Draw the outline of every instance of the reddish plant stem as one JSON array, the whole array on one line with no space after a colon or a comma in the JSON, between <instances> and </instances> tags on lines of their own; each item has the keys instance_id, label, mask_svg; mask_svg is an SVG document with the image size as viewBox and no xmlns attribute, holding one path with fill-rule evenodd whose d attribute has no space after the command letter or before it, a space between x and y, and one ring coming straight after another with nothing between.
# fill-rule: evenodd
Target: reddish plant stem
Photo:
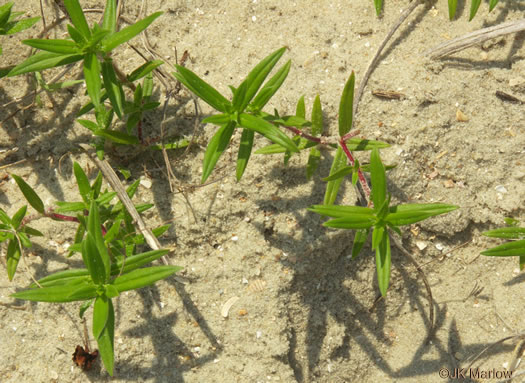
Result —
<instances>
[{"instance_id":1,"label":"reddish plant stem","mask_svg":"<svg viewBox=\"0 0 525 383\"><path fill-rule=\"evenodd\" d=\"M360 168L357 170L358 174L358 178L363 189L366 195L369 202L370 207L372 207L372 203L370 198L370 194L371 192L365 177L363 173ZM344 136L339 142L339 143L352 166L354 166L355 162L355 161L343 138L347 136Z\"/></svg>"},{"instance_id":2,"label":"reddish plant stem","mask_svg":"<svg viewBox=\"0 0 525 383\"><path fill-rule=\"evenodd\" d=\"M354 158L347 146L345 141L359 134L360 133L359 129L346 134L338 140L338 144L340 145L348 159L351 165L354 166L355 162ZM327 140L319 137L315 137L308 134L302 131L295 127L282 125L287 129L295 134L300 136L311 141L321 144L327 143ZM371 191L366 179L361 169L358 169L358 178L363 189L371 206L371 202L370 195Z\"/></svg>"},{"instance_id":3,"label":"reddish plant stem","mask_svg":"<svg viewBox=\"0 0 525 383\"><path fill-rule=\"evenodd\" d=\"M296 127L283 125L284 127L295 134L300 136L311 141L319 143L319 144L323 142L322 141L320 137L315 137L308 134L302 131L297 128Z\"/></svg>"}]
</instances>

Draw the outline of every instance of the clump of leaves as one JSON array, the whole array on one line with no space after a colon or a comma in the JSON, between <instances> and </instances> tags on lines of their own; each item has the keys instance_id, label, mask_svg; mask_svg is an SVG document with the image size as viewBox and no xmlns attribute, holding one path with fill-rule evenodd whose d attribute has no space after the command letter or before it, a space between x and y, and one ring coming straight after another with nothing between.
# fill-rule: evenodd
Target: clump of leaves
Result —
<instances>
[{"instance_id":1,"label":"clump of leaves","mask_svg":"<svg viewBox=\"0 0 525 383\"><path fill-rule=\"evenodd\" d=\"M496 229L484 232L482 234L488 237L506 239L511 241L484 251L480 254L487 256L495 256L502 257L515 256L519 257L520 270L525 269L525 228L519 226L519 221L509 218L504 220L508 226L508 227Z\"/></svg>"},{"instance_id":2,"label":"clump of leaves","mask_svg":"<svg viewBox=\"0 0 525 383\"><path fill-rule=\"evenodd\" d=\"M111 300L124 291L136 289L150 285L177 272L182 267L174 266L163 266L141 267L158 259L167 254L169 250L157 250L138 253L138 246L145 242L143 235L136 232L132 219L121 203L111 203L117 193L107 191L101 192L102 176L100 172L91 185L79 164L74 162L74 172L82 200L77 202L57 202L57 209L45 209L43 202L29 185L18 176L12 175L31 206L43 216L59 221L74 222L78 224L74 243L70 248L70 256L75 253L81 253L85 268L61 271L38 280L38 284L32 284L30 289L12 294L14 298L46 302L83 302L80 308L81 319L86 311L93 304L93 335L98 344L101 357L108 372L113 374L114 356L114 312ZM8 275L12 280L21 255L20 244L25 247L32 245L26 235L41 235L41 233L24 225L23 218L28 208L24 205L11 219L0 209L0 240L9 240L7 257ZM134 195L139 184L139 179L126 189L130 198ZM153 229L154 235L159 236L168 229L169 225ZM153 204L142 204L136 206L137 211L141 212L151 208ZM76 213L76 215L66 215L62 213Z\"/></svg>"},{"instance_id":3,"label":"clump of leaves","mask_svg":"<svg viewBox=\"0 0 525 383\"><path fill-rule=\"evenodd\" d=\"M391 249L389 233L389 228L401 236L400 226L413 224L429 218L455 210L458 206L438 203L430 204L410 204L390 205L391 197L387 192L385 167L381 161L378 149L373 149L371 156L371 162L370 166L372 187L371 199L373 207L351 206L315 205L308 210L333 218L323 224L328 227L357 230L352 250L352 257L356 257L360 252L370 233L372 230L372 250L375 250L378 283L381 294L385 297L389 285L391 262Z\"/></svg>"},{"instance_id":4,"label":"clump of leaves","mask_svg":"<svg viewBox=\"0 0 525 383\"><path fill-rule=\"evenodd\" d=\"M163 13L156 12L135 23L117 31L116 0L107 0L101 27L96 23L90 28L78 0L64 0L64 4L73 25L67 25L68 39L28 39L21 42L40 51L12 69L8 75L13 76L41 71L82 61L84 78L90 102L79 112L79 116L94 109L95 121L80 119L79 123L92 131L96 138L95 143L99 157L102 158L105 140L108 139L118 144L136 145L140 143L141 136L140 123L144 112L157 108L160 104L151 100L153 85L151 72L164 63L160 60L148 61L126 76L120 73L114 64L111 55L116 48L138 35ZM126 133L114 129L114 115L126 122ZM134 89L133 100L127 101L123 85L128 85ZM139 138L129 133L137 126ZM144 77L144 84L132 84ZM178 143L175 148L183 147L183 143ZM104 103L109 100L110 108Z\"/></svg>"}]
</instances>

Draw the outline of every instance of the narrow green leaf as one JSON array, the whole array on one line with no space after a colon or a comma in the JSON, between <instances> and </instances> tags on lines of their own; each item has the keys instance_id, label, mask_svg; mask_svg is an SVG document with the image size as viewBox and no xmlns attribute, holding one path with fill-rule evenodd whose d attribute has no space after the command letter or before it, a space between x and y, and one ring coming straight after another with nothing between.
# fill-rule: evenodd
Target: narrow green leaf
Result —
<instances>
[{"instance_id":1,"label":"narrow green leaf","mask_svg":"<svg viewBox=\"0 0 525 383\"><path fill-rule=\"evenodd\" d=\"M88 94L91 100L96 110L100 107L101 103L101 81L100 76L101 72L100 63L95 53L87 53L84 58L84 63L83 68L86 85Z\"/></svg>"},{"instance_id":2,"label":"narrow green leaf","mask_svg":"<svg viewBox=\"0 0 525 383\"><path fill-rule=\"evenodd\" d=\"M18 65L9 72L8 77L16 76L21 74L33 72L69 64L83 59L83 55L73 54L75 55L67 55L49 52L39 52L25 60L25 61Z\"/></svg>"},{"instance_id":3,"label":"narrow green leaf","mask_svg":"<svg viewBox=\"0 0 525 383\"><path fill-rule=\"evenodd\" d=\"M21 291L11 295L14 298L33 301L62 303L95 298L97 294L97 289L95 285L86 283L86 285L81 287L74 281L70 284L57 285L49 287L38 288Z\"/></svg>"},{"instance_id":4,"label":"narrow green leaf","mask_svg":"<svg viewBox=\"0 0 525 383\"><path fill-rule=\"evenodd\" d=\"M111 34L115 33L116 29L116 0L107 0L103 18L102 29L108 30Z\"/></svg>"},{"instance_id":5,"label":"narrow green leaf","mask_svg":"<svg viewBox=\"0 0 525 383\"><path fill-rule=\"evenodd\" d=\"M102 52L109 52L118 46L130 40L139 34L144 30L157 18L163 13L161 12L157 12L139 21L132 25L128 26L117 32L109 36L103 41L102 46Z\"/></svg>"},{"instance_id":6,"label":"narrow green leaf","mask_svg":"<svg viewBox=\"0 0 525 383\"><path fill-rule=\"evenodd\" d=\"M178 71L173 73L176 78L180 82L196 95L212 107L221 112L226 113L228 109L231 105L229 101L210 85L188 69L182 66L178 65L176 67Z\"/></svg>"},{"instance_id":7,"label":"narrow green leaf","mask_svg":"<svg viewBox=\"0 0 525 383\"><path fill-rule=\"evenodd\" d=\"M371 218L375 217L375 213L373 209L367 207L357 206L333 205L315 205L307 209L308 210L324 216L335 218L339 218L350 217L354 215L365 215Z\"/></svg>"},{"instance_id":8,"label":"narrow green leaf","mask_svg":"<svg viewBox=\"0 0 525 383\"><path fill-rule=\"evenodd\" d=\"M80 33L88 40L91 35L90 29L88 25L82 9L78 0L64 0L63 2L65 6L73 24Z\"/></svg>"},{"instance_id":9,"label":"narrow green leaf","mask_svg":"<svg viewBox=\"0 0 525 383\"><path fill-rule=\"evenodd\" d=\"M150 73L155 69L164 63L162 60L152 60L154 61L149 61L142 65L136 69L130 74L127 77L127 78L129 82L133 82L139 79L144 77Z\"/></svg>"},{"instance_id":10,"label":"narrow green leaf","mask_svg":"<svg viewBox=\"0 0 525 383\"><path fill-rule=\"evenodd\" d=\"M287 49L284 47L275 51L259 62L246 77L247 88L244 101L242 105L243 106L242 111L249 104L255 95L270 72ZM259 104L265 105L264 99L259 99L256 103L254 100L254 105L257 109ZM271 95L266 98L270 99Z\"/></svg>"},{"instance_id":11,"label":"narrow green leaf","mask_svg":"<svg viewBox=\"0 0 525 383\"><path fill-rule=\"evenodd\" d=\"M482 235L489 237L493 237L505 239L525 239L525 228L515 227L504 227L506 228L501 228L483 232Z\"/></svg>"},{"instance_id":12,"label":"narrow green leaf","mask_svg":"<svg viewBox=\"0 0 525 383\"><path fill-rule=\"evenodd\" d=\"M323 203L326 205L332 205L335 201L343 178L338 178L338 179L330 181L327 184ZM335 174L341 169L347 165L347 160L342 148L338 147L332 163L330 172L329 177Z\"/></svg>"},{"instance_id":13,"label":"narrow green leaf","mask_svg":"<svg viewBox=\"0 0 525 383\"><path fill-rule=\"evenodd\" d=\"M115 321L113 304L111 300L105 296L99 296L95 301L93 313L93 334L97 342L100 355L106 369L111 376L113 376L114 362L114 331Z\"/></svg>"},{"instance_id":14,"label":"narrow green leaf","mask_svg":"<svg viewBox=\"0 0 525 383\"><path fill-rule=\"evenodd\" d=\"M20 247L16 239L12 239L9 243L6 258L7 268L8 280L12 281L16 272L17 266L19 262L21 255Z\"/></svg>"},{"instance_id":15,"label":"narrow green leaf","mask_svg":"<svg viewBox=\"0 0 525 383\"><path fill-rule=\"evenodd\" d=\"M376 250L378 249L380 244L383 240L383 235L386 229L385 226L381 225L376 225L378 226L375 226L373 231L372 234L372 250Z\"/></svg>"},{"instance_id":16,"label":"narrow green leaf","mask_svg":"<svg viewBox=\"0 0 525 383\"><path fill-rule=\"evenodd\" d=\"M245 170L250 157L253 145L254 135L254 131L247 129L243 129L241 140L239 148L236 169L236 175L237 181L240 181Z\"/></svg>"},{"instance_id":17,"label":"narrow green leaf","mask_svg":"<svg viewBox=\"0 0 525 383\"><path fill-rule=\"evenodd\" d=\"M32 244L28 237L24 232L20 231L18 232L18 236L23 247L28 248L32 247Z\"/></svg>"},{"instance_id":18,"label":"narrow green leaf","mask_svg":"<svg viewBox=\"0 0 525 383\"><path fill-rule=\"evenodd\" d=\"M70 40L48 39L28 39L21 42L34 48L36 48L45 51L68 55L73 54L81 54L75 42Z\"/></svg>"},{"instance_id":19,"label":"narrow green leaf","mask_svg":"<svg viewBox=\"0 0 525 383\"><path fill-rule=\"evenodd\" d=\"M481 3L481 0L471 0L471 4L469 20L470 21L474 18L476 14Z\"/></svg>"},{"instance_id":20,"label":"narrow green leaf","mask_svg":"<svg viewBox=\"0 0 525 383\"><path fill-rule=\"evenodd\" d=\"M241 84L235 91L233 95L232 102L233 110L239 113L244 111L245 105L244 106L244 101L246 94L248 86L246 80L241 83Z\"/></svg>"},{"instance_id":21,"label":"narrow green leaf","mask_svg":"<svg viewBox=\"0 0 525 383\"><path fill-rule=\"evenodd\" d=\"M117 143L122 144L136 145L140 143L137 137L122 132L111 130L97 130L94 135L106 138L112 141Z\"/></svg>"},{"instance_id":22,"label":"narrow green leaf","mask_svg":"<svg viewBox=\"0 0 525 383\"><path fill-rule=\"evenodd\" d=\"M292 140L281 131L272 124L260 118L246 113L242 113L239 118L240 120L240 125L244 127L255 131L263 135L275 143L280 145L292 152L299 152L299 150Z\"/></svg>"},{"instance_id":23,"label":"narrow green leaf","mask_svg":"<svg viewBox=\"0 0 525 383\"><path fill-rule=\"evenodd\" d=\"M80 47L84 48L87 43L87 38L80 33L80 31L73 26L69 24L67 26L68 33L72 40L80 46L78 47Z\"/></svg>"},{"instance_id":24,"label":"narrow green leaf","mask_svg":"<svg viewBox=\"0 0 525 383\"><path fill-rule=\"evenodd\" d=\"M152 284L159 280L164 279L183 268L176 266L154 266L146 268L137 269L116 278L113 282L113 284L119 292L141 288Z\"/></svg>"},{"instance_id":25,"label":"narrow green leaf","mask_svg":"<svg viewBox=\"0 0 525 383\"><path fill-rule=\"evenodd\" d=\"M16 34L16 33L20 32L29 28L35 24L40 20L40 17L32 17L34 18L29 18L9 23L6 25L5 34L8 35Z\"/></svg>"},{"instance_id":26,"label":"narrow green leaf","mask_svg":"<svg viewBox=\"0 0 525 383\"><path fill-rule=\"evenodd\" d=\"M296 111L295 115L298 117L305 119L306 114L305 105L304 95L300 97L296 106Z\"/></svg>"},{"instance_id":27,"label":"narrow green leaf","mask_svg":"<svg viewBox=\"0 0 525 383\"><path fill-rule=\"evenodd\" d=\"M385 170L380 158L379 151L378 149L373 149L371 155L371 172L372 194L372 200L375 208L377 209L381 207L386 198L386 179Z\"/></svg>"},{"instance_id":28,"label":"narrow green leaf","mask_svg":"<svg viewBox=\"0 0 525 383\"><path fill-rule=\"evenodd\" d=\"M86 204L90 202L90 197L91 189L89 181L86 175L80 165L76 162L74 162L74 173L81 196L83 200Z\"/></svg>"},{"instance_id":29,"label":"narrow green leaf","mask_svg":"<svg viewBox=\"0 0 525 383\"><path fill-rule=\"evenodd\" d=\"M489 256L525 256L525 240L519 240L517 241L512 241L481 252L482 255Z\"/></svg>"},{"instance_id":30,"label":"narrow green leaf","mask_svg":"<svg viewBox=\"0 0 525 383\"><path fill-rule=\"evenodd\" d=\"M189 146L190 142L188 139L182 138L184 139L173 139L172 141L166 142L166 140L163 144L159 144L151 145L147 148L154 150L161 150L163 149L172 150L184 148Z\"/></svg>"},{"instance_id":31,"label":"narrow green leaf","mask_svg":"<svg viewBox=\"0 0 525 383\"><path fill-rule=\"evenodd\" d=\"M93 132L95 132L99 130L99 129L98 125L94 122L89 120L81 119L77 119L77 122L80 123L80 124Z\"/></svg>"},{"instance_id":32,"label":"narrow green leaf","mask_svg":"<svg viewBox=\"0 0 525 383\"><path fill-rule=\"evenodd\" d=\"M42 214L45 214L45 210L44 205L42 201L38 196L34 190L21 178L15 174L11 174L11 176L15 181L22 192L24 196L31 206L37 211Z\"/></svg>"},{"instance_id":33,"label":"narrow green leaf","mask_svg":"<svg viewBox=\"0 0 525 383\"><path fill-rule=\"evenodd\" d=\"M390 207L389 212L385 219L388 224L394 226L399 226L412 224L426 219L435 216L449 212L458 209L458 206L452 205L435 203L437 204L407 204Z\"/></svg>"},{"instance_id":34,"label":"narrow green leaf","mask_svg":"<svg viewBox=\"0 0 525 383\"><path fill-rule=\"evenodd\" d=\"M96 267L98 273L102 274L102 282L97 282L92 274L93 281L96 283L104 283L109 280L110 272L110 261L106 246L102 235L100 218L99 207L95 201L91 201L91 203L88 218L88 224L87 228L88 232L88 237L91 235L94 241L99 256L102 263L102 268L98 263ZM95 257L94 261L98 262L98 258Z\"/></svg>"},{"instance_id":35,"label":"narrow green leaf","mask_svg":"<svg viewBox=\"0 0 525 383\"><path fill-rule=\"evenodd\" d=\"M333 181L342 178L349 174L352 174L353 170L353 166L345 166L340 169L334 173L327 177L321 179L326 182L331 181Z\"/></svg>"},{"instance_id":36,"label":"narrow green leaf","mask_svg":"<svg viewBox=\"0 0 525 383\"><path fill-rule=\"evenodd\" d=\"M311 118L312 122L312 136L316 137L320 135L322 133L323 129L323 117L321 104L319 95L317 95L314 101Z\"/></svg>"},{"instance_id":37,"label":"narrow green leaf","mask_svg":"<svg viewBox=\"0 0 525 383\"><path fill-rule=\"evenodd\" d=\"M114 276L122 273L123 275L128 273L139 268L156 260L169 253L169 251L164 249L159 250L154 250L138 254L133 255L129 257L125 258L125 260L118 261L112 265L111 270L111 275Z\"/></svg>"},{"instance_id":38,"label":"narrow green leaf","mask_svg":"<svg viewBox=\"0 0 525 383\"><path fill-rule=\"evenodd\" d=\"M105 269L104 264L97 248L97 246L92 234L88 231L86 237L82 243L82 256L85 264L94 283L98 285L105 283L106 280L105 275Z\"/></svg>"},{"instance_id":39,"label":"narrow green leaf","mask_svg":"<svg viewBox=\"0 0 525 383\"><path fill-rule=\"evenodd\" d=\"M356 215L347 216L330 220L324 223L323 226L335 228L346 229L366 229L370 228L376 224L377 220L375 216L354 214Z\"/></svg>"},{"instance_id":40,"label":"narrow green leaf","mask_svg":"<svg viewBox=\"0 0 525 383\"><path fill-rule=\"evenodd\" d=\"M276 144L272 144L259 149L255 151L255 154L262 154L266 155L273 154L286 153L287 149L280 145ZM296 144L297 148L301 151L301 150L308 149L314 147L318 145L317 143L303 138L301 137ZM295 143L295 138L291 140Z\"/></svg>"},{"instance_id":41,"label":"narrow green leaf","mask_svg":"<svg viewBox=\"0 0 525 383\"><path fill-rule=\"evenodd\" d=\"M112 106L119 119L122 119L124 113L124 109L123 105L125 98L121 82L117 78L111 59L106 59L102 64L102 74L104 85Z\"/></svg>"},{"instance_id":42,"label":"narrow green leaf","mask_svg":"<svg viewBox=\"0 0 525 383\"><path fill-rule=\"evenodd\" d=\"M490 0L489 8L489 12L493 10L497 4L499 0Z\"/></svg>"},{"instance_id":43,"label":"narrow green leaf","mask_svg":"<svg viewBox=\"0 0 525 383\"><path fill-rule=\"evenodd\" d=\"M23 219L24 218L27 211L27 207L28 206L24 205L14 214L11 221L12 221L13 228L16 230L18 230Z\"/></svg>"},{"instance_id":44,"label":"narrow green leaf","mask_svg":"<svg viewBox=\"0 0 525 383\"><path fill-rule=\"evenodd\" d=\"M381 12L382 8L382 0L374 0L375 9L376 11L376 15L379 16Z\"/></svg>"},{"instance_id":45,"label":"narrow green leaf","mask_svg":"<svg viewBox=\"0 0 525 383\"><path fill-rule=\"evenodd\" d=\"M289 72L291 65L291 59L286 64L281 67L275 75L271 77L269 81L263 86L253 101L251 105L253 110L261 110L279 89L285 80Z\"/></svg>"},{"instance_id":46,"label":"narrow green leaf","mask_svg":"<svg viewBox=\"0 0 525 383\"><path fill-rule=\"evenodd\" d=\"M6 214L4 210L0 208L0 221L1 221L6 225L10 227L13 226L11 218Z\"/></svg>"},{"instance_id":47,"label":"narrow green leaf","mask_svg":"<svg viewBox=\"0 0 525 383\"><path fill-rule=\"evenodd\" d=\"M356 138L352 138L346 141L347 148L351 151L365 151L369 150L385 148L390 146L389 144L384 142L372 140Z\"/></svg>"},{"instance_id":48,"label":"narrow green leaf","mask_svg":"<svg viewBox=\"0 0 525 383\"><path fill-rule=\"evenodd\" d=\"M457 7L457 0L448 0L449 19L452 20L454 19L456 13Z\"/></svg>"},{"instance_id":49,"label":"narrow green leaf","mask_svg":"<svg viewBox=\"0 0 525 383\"><path fill-rule=\"evenodd\" d=\"M80 319L82 319L84 315L84 314L94 302L94 300L87 300L80 306L79 311L79 315Z\"/></svg>"},{"instance_id":50,"label":"narrow green leaf","mask_svg":"<svg viewBox=\"0 0 525 383\"><path fill-rule=\"evenodd\" d=\"M0 27L3 27L8 21L11 15L11 10L14 3L12 1L0 6Z\"/></svg>"},{"instance_id":51,"label":"narrow green leaf","mask_svg":"<svg viewBox=\"0 0 525 383\"><path fill-rule=\"evenodd\" d=\"M68 270L60 271L47 276L38 280L39 284L44 287L49 287L61 285L76 286L86 283L90 281L89 273L87 269L70 269ZM30 288L37 288L38 286L34 283L30 284Z\"/></svg>"},{"instance_id":52,"label":"narrow green leaf","mask_svg":"<svg viewBox=\"0 0 525 383\"><path fill-rule=\"evenodd\" d=\"M320 162L320 158L321 154L320 150L315 147L310 149L310 153L308 159L306 170L306 175L308 180L310 180L316 170L317 169Z\"/></svg>"},{"instance_id":53,"label":"narrow green leaf","mask_svg":"<svg viewBox=\"0 0 525 383\"><path fill-rule=\"evenodd\" d=\"M356 230L352 249L352 257L353 259L357 257L361 251L369 235L370 229L358 229L360 230Z\"/></svg>"},{"instance_id":54,"label":"narrow green leaf","mask_svg":"<svg viewBox=\"0 0 525 383\"><path fill-rule=\"evenodd\" d=\"M218 160L224 151L228 146L236 125L235 122L229 121L231 122L222 127L217 131L208 144L207 149L204 156L203 165L203 172L201 182L204 183L209 176L213 170Z\"/></svg>"},{"instance_id":55,"label":"narrow green leaf","mask_svg":"<svg viewBox=\"0 0 525 383\"><path fill-rule=\"evenodd\" d=\"M57 213L75 212L82 211L86 210L87 206L86 203L82 202L72 202L56 201L55 204L59 207L53 211Z\"/></svg>"},{"instance_id":56,"label":"narrow green leaf","mask_svg":"<svg viewBox=\"0 0 525 383\"><path fill-rule=\"evenodd\" d=\"M109 314L109 299L105 296L99 296L95 301L94 305L93 322L93 335L97 340L102 333L102 332L106 326Z\"/></svg>"},{"instance_id":57,"label":"narrow green leaf","mask_svg":"<svg viewBox=\"0 0 525 383\"><path fill-rule=\"evenodd\" d=\"M389 235L387 230L383 230L382 239L376 249L376 263L378 282L379 288L381 293L383 297L385 297L388 289L390 277L391 261L391 252Z\"/></svg>"},{"instance_id":58,"label":"narrow green leaf","mask_svg":"<svg viewBox=\"0 0 525 383\"><path fill-rule=\"evenodd\" d=\"M43 236L43 234L39 231L26 225L21 228L20 232L23 232L29 235L36 236Z\"/></svg>"},{"instance_id":59,"label":"narrow green leaf","mask_svg":"<svg viewBox=\"0 0 525 383\"><path fill-rule=\"evenodd\" d=\"M345 85L341 98L339 108L339 133L341 137L348 133L352 127L353 111L354 86L355 84L355 75L353 71Z\"/></svg>"}]
</instances>

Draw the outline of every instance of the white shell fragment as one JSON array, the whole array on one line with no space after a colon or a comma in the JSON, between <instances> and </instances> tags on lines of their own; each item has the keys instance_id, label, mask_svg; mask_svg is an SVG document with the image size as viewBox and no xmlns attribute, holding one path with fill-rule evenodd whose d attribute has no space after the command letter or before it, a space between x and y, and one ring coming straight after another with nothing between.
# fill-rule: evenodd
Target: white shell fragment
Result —
<instances>
[{"instance_id":1,"label":"white shell fragment","mask_svg":"<svg viewBox=\"0 0 525 383\"><path fill-rule=\"evenodd\" d=\"M500 193L504 194L508 192L506 188L502 185L497 185L495 188L496 191Z\"/></svg>"},{"instance_id":2,"label":"white shell fragment","mask_svg":"<svg viewBox=\"0 0 525 383\"><path fill-rule=\"evenodd\" d=\"M233 296L235 297L231 297L228 301L224 302L226 303L222 306L221 311L221 315L225 318L227 318L229 314L229 311L234 304L240 299L238 296Z\"/></svg>"},{"instance_id":3,"label":"white shell fragment","mask_svg":"<svg viewBox=\"0 0 525 383\"><path fill-rule=\"evenodd\" d=\"M428 246L426 242L422 241L418 241L416 242L416 246L417 246L419 250L423 250Z\"/></svg>"}]
</instances>

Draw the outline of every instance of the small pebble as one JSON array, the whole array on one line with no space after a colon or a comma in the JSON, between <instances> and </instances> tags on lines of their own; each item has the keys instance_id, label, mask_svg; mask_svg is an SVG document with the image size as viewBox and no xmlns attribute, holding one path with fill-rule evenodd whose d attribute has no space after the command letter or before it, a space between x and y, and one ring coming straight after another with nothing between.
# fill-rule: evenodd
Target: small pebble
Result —
<instances>
[{"instance_id":1,"label":"small pebble","mask_svg":"<svg viewBox=\"0 0 525 383\"><path fill-rule=\"evenodd\" d=\"M504 194L508 192L506 188L502 185L499 185L495 187L495 190L500 193Z\"/></svg>"}]
</instances>

